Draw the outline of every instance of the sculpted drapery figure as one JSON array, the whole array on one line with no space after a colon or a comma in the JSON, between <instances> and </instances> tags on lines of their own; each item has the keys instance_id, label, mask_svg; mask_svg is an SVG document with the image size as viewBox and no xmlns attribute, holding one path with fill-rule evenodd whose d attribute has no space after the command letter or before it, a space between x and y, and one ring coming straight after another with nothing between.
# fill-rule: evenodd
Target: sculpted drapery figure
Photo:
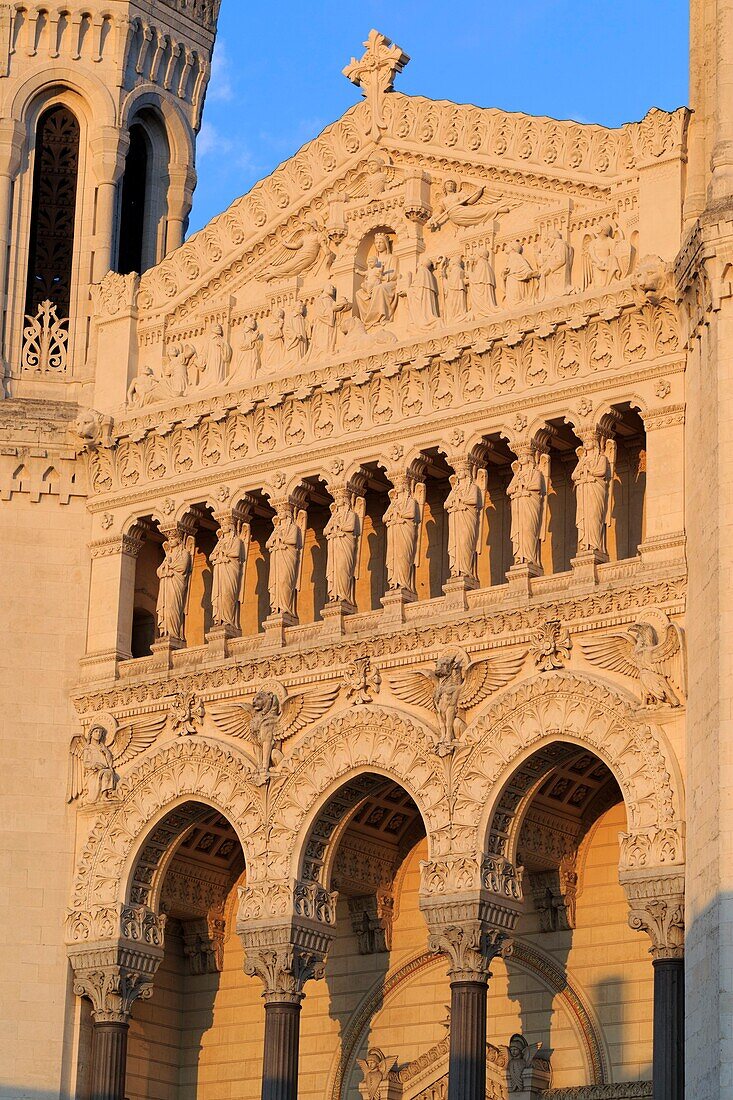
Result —
<instances>
[{"instance_id":1,"label":"sculpted drapery figure","mask_svg":"<svg viewBox=\"0 0 733 1100\"><path fill-rule=\"evenodd\" d=\"M411 278L405 292L408 312L412 325L416 328L429 328L437 322L439 314L438 307L438 286L433 270L433 261L424 257L418 264L416 272Z\"/></svg>"},{"instance_id":2,"label":"sculpted drapery figure","mask_svg":"<svg viewBox=\"0 0 733 1100\"><path fill-rule=\"evenodd\" d=\"M539 252L539 295L541 299L559 297L571 291L571 276L573 252L560 231L556 231L541 244Z\"/></svg>"},{"instance_id":3,"label":"sculpted drapery figure","mask_svg":"<svg viewBox=\"0 0 733 1100\"><path fill-rule=\"evenodd\" d=\"M327 283L320 294L316 298L311 309L312 326L309 351L311 356L332 355L336 350L339 316L351 307L347 300L337 300L337 293L334 284Z\"/></svg>"},{"instance_id":4,"label":"sculpted drapery figure","mask_svg":"<svg viewBox=\"0 0 733 1100\"><path fill-rule=\"evenodd\" d=\"M534 448L523 448L512 466L513 476L506 490L511 502L511 538L513 550L514 565L529 565L539 568L540 543L544 533L545 506L547 489L545 476Z\"/></svg>"},{"instance_id":5,"label":"sculpted drapery figure","mask_svg":"<svg viewBox=\"0 0 733 1100\"><path fill-rule=\"evenodd\" d=\"M160 637L180 640L184 638L185 615L189 584L193 562L191 553L179 532L174 530L163 545L165 556L157 571L159 586L157 605L157 624Z\"/></svg>"},{"instance_id":6,"label":"sculpted drapery figure","mask_svg":"<svg viewBox=\"0 0 733 1100\"><path fill-rule=\"evenodd\" d=\"M117 784L113 753L106 743L106 730L100 726L91 726L82 753L82 763L85 779L84 804L94 804L103 797L113 793Z\"/></svg>"},{"instance_id":7,"label":"sculpted drapery figure","mask_svg":"<svg viewBox=\"0 0 733 1100\"><path fill-rule=\"evenodd\" d=\"M451 490L445 502L445 510L448 515L449 529L448 547L450 574L451 578L474 578L476 557L478 546L482 494L473 474L469 460L456 460L454 473L450 477Z\"/></svg>"},{"instance_id":8,"label":"sculpted drapery figure","mask_svg":"<svg viewBox=\"0 0 733 1100\"><path fill-rule=\"evenodd\" d=\"M607 530L610 520L611 492L613 468L605 449L595 439L575 449L578 459L572 478L576 494L576 516L579 552L592 552L605 555Z\"/></svg>"},{"instance_id":9,"label":"sculpted drapery figure","mask_svg":"<svg viewBox=\"0 0 733 1100\"><path fill-rule=\"evenodd\" d=\"M537 277L537 273L524 254L524 247L520 241L516 241L508 248L504 272L506 305L511 306L524 302L530 295L533 282Z\"/></svg>"},{"instance_id":10,"label":"sculpted drapery figure","mask_svg":"<svg viewBox=\"0 0 733 1100\"><path fill-rule=\"evenodd\" d=\"M501 200L480 201L486 192L483 186L476 188L467 195L461 193L455 180L447 179L444 184L442 196L437 199L433 215L428 225L431 230L438 230L448 221L457 226L462 227L474 226L508 211L510 207L502 204Z\"/></svg>"},{"instance_id":11,"label":"sculpted drapery figure","mask_svg":"<svg viewBox=\"0 0 733 1100\"><path fill-rule=\"evenodd\" d=\"M237 365L232 381L243 382L254 378L258 372L260 364L260 352L262 339L258 329L257 321L254 316L247 316L244 320L242 327L242 336Z\"/></svg>"},{"instance_id":12,"label":"sculpted drapery figure","mask_svg":"<svg viewBox=\"0 0 733 1100\"><path fill-rule=\"evenodd\" d=\"M174 398L184 397L188 387L188 365L181 346L175 345L169 351L163 366L162 387L166 394Z\"/></svg>"},{"instance_id":13,"label":"sculpted drapery figure","mask_svg":"<svg viewBox=\"0 0 733 1100\"><path fill-rule=\"evenodd\" d=\"M404 590L409 592L414 590L414 572L418 533L421 517L420 503L413 490L410 479L407 474L399 474L395 476L394 486L389 493L390 502L384 514L383 521L387 531L387 546L386 561L388 588L392 591Z\"/></svg>"},{"instance_id":14,"label":"sculpted drapery figure","mask_svg":"<svg viewBox=\"0 0 733 1100\"><path fill-rule=\"evenodd\" d=\"M445 295L444 299L445 311L445 320L450 323L465 319L467 314L467 287L463 262L460 257L453 257L447 261L444 271L444 283Z\"/></svg>"},{"instance_id":15,"label":"sculpted drapery figure","mask_svg":"<svg viewBox=\"0 0 733 1100\"><path fill-rule=\"evenodd\" d=\"M269 573L269 588L271 611L275 614L284 614L295 615L296 597L302 548L302 531L296 520L295 505L288 501L275 504L276 511L273 520L273 531L268 540L266 546L270 554Z\"/></svg>"},{"instance_id":16,"label":"sculpted drapery figure","mask_svg":"<svg viewBox=\"0 0 733 1100\"><path fill-rule=\"evenodd\" d=\"M369 259L366 271L360 273L364 275L361 285L356 294L356 305L359 316L367 329L389 322L394 315L397 301L397 275L391 252L391 242L386 233L377 232L374 238L375 254Z\"/></svg>"},{"instance_id":17,"label":"sculpted drapery figure","mask_svg":"<svg viewBox=\"0 0 733 1100\"><path fill-rule=\"evenodd\" d=\"M283 328L283 335L285 359L286 364L292 365L303 359L308 349L308 336L305 315L305 307L303 303L297 301L285 318Z\"/></svg>"},{"instance_id":18,"label":"sculpted drapery figure","mask_svg":"<svg viewBox=\"0 0 733 1100\"><path fill-rule=\"evenodd\" d=\"M584 286L596 285L602 287L606 287L615 280L625 278L631 271L633 252L632 246L624 237L619 229L618 236L614 236L614 225L610 222L604 222L587 244L584 259Z\"/></svg>"},{"instance_id":19,"label":"sculpted drapery figure","mask_svg":"<svg viewBox=\"0 0 733 1100\"><path fill-rule=\"evenodd\" d=\"M261 324L263 339L261 362L264 369L276 369L284 363L284 329L285 313L282 308L277 308L272 311L271 315L263 320Z\"/></svg>"},{"instance_id":20,"label":"sculpted drapery figure","mask_svg":"<svg viewBox=\"0 0 733 1100\"><path fill-rule=\"evenodd\" d=\"M350 491L345 487L337 487L334 491L334 500L329 521L325 525L324 532L328 545L327 580L329 600L353 603L356 561L360 530L360 517L353 507Z\"/></svg>"},{"instance_id":21,"label":"sculpted drapery figure","mask_svg":"<svg viewBox=\"0 0 733 1100\"><path fill-rule=\"evenodd\" d=\"M232 517L226 516L221 519L217 543L210 556L212 568L212 607L214 624L218 626L229 626L236 629L239 627L239 618L245 562L245 546L235 527Z\"/></svg>"},{"instance_id":22,"label":"sculpted drapery figure","mask_svg":"<svg viewBox=\"0 0 733 1100\"><path fill-rule=\"evenodd\" d=\"M271 280L298 275L310 269L323 253L329 269L334 258L327 233L314 221L309 221L282 241L270 261L270 267L264 278Z\"/></svg>"},{"instance_id":23,"label":"sculpted drapery figure","mask_svg":"<svg viewBox=\"0 0 733 1100\"><path fill-rule=\"evenodd\" d=\"M211 325L206 357L205 374L204 381L206 385L219 385L226 381L232 358L232 349L224 334L223 326L217 322Z\"/></svg>"},{"instance_id":24,"label":"sculpted drapery figure","mask_svg":"<svg viewBox=\"0 0 733 1100\"><path fill-rule=\"evenodd\" d=\"M482 315L489 313L497 308L496 293L496 276L490 259L489 250L483 246L478 252L470 267L469 280L471 303L471 308L475 314Z\"/></svg>"},{"instance_id":25,"label":"sculpted drapery figure","mask_svg":"<svg viewBox=\"0 0 733 1100\"><path fill-rule=\"evenodd\" d=\"M152 368L148 366L143 366L138 374L132 381L129 388L127 398L128 404L133 407L143 407L155 401L160 395L160 384Z\"/></svg>"}]
</instances>

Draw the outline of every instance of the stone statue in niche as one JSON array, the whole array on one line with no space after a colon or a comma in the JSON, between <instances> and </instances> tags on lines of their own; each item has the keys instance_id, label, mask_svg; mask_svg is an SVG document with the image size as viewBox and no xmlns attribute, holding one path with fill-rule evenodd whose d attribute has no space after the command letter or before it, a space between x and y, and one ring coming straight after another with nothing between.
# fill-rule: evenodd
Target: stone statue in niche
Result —
<instances>
[{"instance_id":1,"label":"stone statue in niche","mask_svg":"<svg viewBox=\"0 0 733 1100\"><path fill-rule=\"evenodd\" d=\"M335 257L326 230L315 221L308 221L305 225L296 230L279 244L271 258L268 270L264 276L268 281L299 275L311 269L321 256L325 257L326 269L329 271Z\"/></svg>"},{"instance_id":2,"label":"stone statue in niche","mask_svg":"<svg viewBox=\"0 0 733 1100\"><path fill-rule=\"evenodd\" d=\"M262 321L261 326L263 338L261 361L263 368L269 370L276 369L283 364L285 352L284 333L285 311L279 307L274 309L270 315Z\"/></svg>"},{"instance_id":3,"label":"stone statue in niche","mask_svg":"<svg viewBox=\"0 0 733 1100\"><path fill-rule=\"evenodd\" d=\"M633 247L625 238L620 229L614 231L613 222L607 221L600 226L593 237L588 241L583 259L583 281L584 289L592 285L606 287L616 280L624 278L630 274L633 261Z\"/></svg>"},{"instance_id":4,"label":"stone statue in niche","mask_svg":"<svg viewBox=\"0 0 733 1100\"><path fill-rule=\"evenodd\" d=\"M471 309L475 315L485 315L497 309L496 290L496 278L488 248L483 247L478 250L475 258L471 261L468 274L470 291Z\"/></svg>"},{"instance_id":5,"label":"stone statue in niche","mask_svg":"<svg viewBox=\"0 0 733 1100\"><path fill-rule=\"evenodd\" d=\"M560 231L556 231L541 242L538 251L538 262L539 286L538 295L540 299L560 297L570 292L572 288L571 279L573 251Z\"/></svg>"},{"instance_id":6,"label":"stone statue in niche","mask_svg":"<svg viewBox=\"0 0 733 1100\"><path fill-rule=\"evenodd\" d=\"M545 531L547 481L545 474L534 448L526 448L512 464L513 476L506 490L511 502L511 535L514 565L529 565L539 569L539 547Z\"/></svg>"},{"instance_id":7,"label":"stone statue in niche","mask_svg":"<svg viewBox=\"0 0 733 1100\"><path fill-rule=\"evenodd\" d=\"M327 581L329 599L333 601L342 601L353 604L356 560L361 524L361 520L352 503L352 494L347 487L337 487L334 491L334 499L330 517L324 528L324 534L328 544Z\"/></svg>"},{"instance_id":8,"label":"stone statue in niche","mask_svg":"<svg viewBox=\"0 0 733 1100\"><path fill-rule=\"evenodd\" d=\"M259 370L262 338L259 332L256 318L252 315L245 317L242 326L242 336L237 361L237 365L231 379L232 383L242 383L250 380L256 376Z\"/></svg>"},{"instance_id":9,"label":"stone statue in niche","mask_svg":"<svg viewBox=\"0 0 733 1100\"><path fill-rule=\"evenodd\" d=\"M159 637L180 640L184 638L185 615L189 585L193 562L191 549L192 539L184 539L178 531L172 531L163 546L165 554L164 560L158 568L159 588L157 603L157 619Z\"/></svg>"},{"instance_id":10,"label":"stone statue in niche","mask_svg":"<svg viewBox=\"0 0 733 1100\"><path fill-rule=\"evenodd\" d=\"M508 247L503 274L505 282L505 300L508 307L519 305L531 299L533 286L538 274L525 255L523 244L518 240Z\"/></svg>"},{"instance_id":11,"label":"stone statue in niche","mask_svg":"<svg viewBox=\"0 0 733 1100\"><path fill-rule=\"evenodd\" d=\"M270 554L269 573L269 588L271 611L275 614L286 614L294 616L303 544L303 522L298 522L293 504L288 503L278 507L273 518L273 531L268 540L266 546Z\"/></svg>"},{"instance_id":12,"label":"stone statue in niche","mask_svg":"<svg viewBox=\"0 0 733 1100\"><path fill-rule=\"evenodd\" d=\"M225 336L223 327L218 321L211 324L207 349L204 376L204 384L213 386L223 384L227 379L232 359L232 348Z\"/></svg>"},{"instance_id":13,"label":"stone statue in niche","mask_svg":"<svg viewBox=\"0 0 733 1100\"><path fill-rule=\"evenodd\" d=\"M444 320L448 323L454 323L466 319L468 313L467 302L467 287L464 264L461 257L452 257L446 261L443 269L444 289Z\"/></svg>"},{"instance_id":14,"label":"stone statue in niche","mask_svg":"<svg viewBox=\"0 0 733 1100\"><path fill-rule=\"evenodd\" d=\"M478 548L482 495L481 490L473 476L470 463L466 458L455 462L455 471L450 477L451 490L445 501L445 510L448 515L449 531L448 548L450 572L451 578L474 578L476 557Z\"/></svg>"},{"instance_id":15,"label":"stone statue in niche","mask_svg":"<svg viewBox=\"0 0 733 1100\"><path fill-rule=\"evenodd\" d=\"M245 555L245 546L235 527L233 518L226 516L221 519L217 542L210 556L212 568L212 601L213 621L216 626L227 626L238 629L244 575Z\"/></svg>"},{"instance_id":16,"label":"stone statue in niche","mask_svg":"<svg viewBox=\"0 0 733 1100\"><path fill-rule=\"evenodd\" d=\"M397 303L397 292L398 274L392 254L392 243L387 233L379 231L374 234L373 249L367 261L366 270L356 268L357 274L362 276L362 281L355 294L354 311L362 321L366 329L370 330L392 320Z\"/></svg>"},{"instance_id":17,"label":"stone statue in niche","mask_svg":"<svg viewBox=\"0 0 733 1100\"><path fill-rule=\"evenodd\" d=\"M405 473L395 475L394 486L389 492L390 502L384 514L383 520L387 533L387 544L386 561L388 589L392 591L414 591L414 575L417 541L422 509L421 500L413 490L410 477ZM421 498L424 494L425 485L420 483L419 487Z\"/></svg>"},{"instance_id":18,"label":"stone statue in niche","mask_svg":"<svg viewBox=\"0 0 733 1100\"><path fill-rule=\"evenodd\" d=\"M404 291L409 318L414 328L419 329L425 329L433 327L437 323L439 316L439 299L437 282L433 269L433 260L424 257L418 264L415 274L408 277L407 285Z\"/></svg>"},{"instance_id":19,"label":"stone statue in niche","mask_svg":"<svg viewBox=\"0 0 733 1100\"><path fill-rule=\"evenodd\" d=\"M582 553L593 552L605 556L607 529L611 520L613 471L614 463L612 459L615 448L612 440L607 441L606 447L602 448L598 441L583 444L576 449L578 461L572 475L576 496L576 519L578 534L578 551Z\"/></svg>"},{"instance_id":20,"label":"stone statue in niche","mask_svg":"<svg viewBox=\"0 0 733 1100\"><path fill-rule=\"evenodd\" d=\"M432 217L428 223L430 229L437 232L447 221L458 227L473 227L510 210L511 206L499 200L481 201L485 193L485 187L480 186L465 194L459 189L456 181L448 178L443 185L443 194L436 201Z\"/></svg>"},{"instance_id":21,"label":"stone statue in niche","mask_svg":"<svg viewBox=\"0 0 733 1100\"><path fill-rule=\"evenodd\" d=\"M351 309L351 303L344 299L337 299L337 294L335 286L328 282L321 292L315 299L310 311L311 327L309 355L313 357L332 355L336 351L338 328L338 321L341 314Z\"/></svg>"},{"instance_id":22,"label":"stone statue in niche","mask_svg":"<svg viewBox=\"0 0 733 1100\"><path fill-rule=\"evenodd\" d=\"M304 358L308 350L308 337L305 313L305 305L297 300L285 317L283 328L284 354L285 364L289 366L296 365Z\"/></svg>"}]
</instances>

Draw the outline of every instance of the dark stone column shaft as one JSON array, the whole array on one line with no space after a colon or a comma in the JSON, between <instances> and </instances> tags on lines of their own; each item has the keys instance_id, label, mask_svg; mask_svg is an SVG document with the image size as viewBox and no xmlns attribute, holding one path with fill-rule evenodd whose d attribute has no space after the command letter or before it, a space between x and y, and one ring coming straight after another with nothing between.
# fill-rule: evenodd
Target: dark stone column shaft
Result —
<instances>
[{"instance_id":1,"label":"dark stone column shaft","mask_svg":"<svg viewBox=\"0 0 733 1100\"><path fill-rule=\"evenodd\" d=\"M125 1023L95 1022L93 1026L92 1049L92 1064L90 1096L93 1100L124 1100L126 1071L127 1045L129 1025Z\"/></svg>"},{"instance_id":2,"label":"dark stone column shaft","mask_svg":"<svg viewBox=\"0 0 733 1100\"><path fill-rule=\"evenodd\" d=\"M450 1050L449 1063L448 1100L485 1100L486 1092L487 986L485 982L457 981L451 984Z\"/></svg>"},{"instance_id":3,"label":"dark stone column shaft","mask_svg":"<svg viewBox=\"0 0 733 1100\"><path fill-rule=\"evenodd\" d=\"M301 1007L299 1003L281 1002L270 1002L265 1005L265 1028L262 1091L262 1100L297 1100L298 1088L299 1037Z\"/></svg>"},{"instance_id":4,"label":"dark stone column shaft","mask_svg":"<svg viewBox=\"0 0 733 1100\"><path fill-rule=\"evenodd\" d=\"M653 1066L653 1100L684 1100L684 1020L685 1004L684 959L654 959L654 974Z\"/></svg>"}]
</instances>

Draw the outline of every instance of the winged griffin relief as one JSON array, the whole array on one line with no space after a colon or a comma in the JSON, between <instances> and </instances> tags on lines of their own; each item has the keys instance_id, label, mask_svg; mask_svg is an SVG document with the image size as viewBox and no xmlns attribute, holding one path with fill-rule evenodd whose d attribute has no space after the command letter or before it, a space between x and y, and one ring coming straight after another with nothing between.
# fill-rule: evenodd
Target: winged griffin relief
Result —
<instances>
[{"instance_id":1,"label":"winged griffin relief","mask_svg":"<svg viewBox=\"0 0 733 1100\"><path fill-rule=\"evenodd\" d=\"M119 781L118 770L148 748L156 739L166 723L167 717L165 713L136 719L121 725L110 713L99 713L93 720L85 733L77 735L71 740L67 797L68 802L79 800L80 806L93 805L111 797L116 789Z\"/></svg>"},{"instance_id":2,"label":"winged griffin relief","mask_svg":"<svg viewBox=\"0 0 733 1100\"><path fill-rule=\"evenodd\" d=\"M256 755L249 758L255 772L255 782L262 787L270 780L273 770L284 758L283 744L308 725L315 722L325 714L340 690L340 684L321 685L288 696L286 689L277 682L269 682L258 690L250 702L227 702L211 708L213 719L221 730L231 737L249 741Z\"/></svg>"},{"instance_id":3,"label":"winged griffin relief","mask_svg":"<svg viewBox=\"0 0 733 1100\"><path fill-rule=\"evenodd\" d=\"M598 666L638 680L640 685L642 706L648 708L667 706L674 708L681 706L685 692L685 668L684 637L682 629L661 612L650 612L646 619L640 619L626 631L605 636L599 639L583 643L582 648L587 659Z\"/></svg>"},{"instance_id":4,"label":"winged griffin relief","mask_svg":"<svg viewBox=\"0 0 733 1100\"><path fill-rule=\"evenodd\" d=\"M459 745L466 726L465 716L467 711L478 705L513 679L524 663L526 651L489 657L470 662L467 655L460 649L451 649L436 659L435 670L413 670L393 674L391 678L392 691L403 701L431 710L437 718L439 733L435 740L436 751L441 755L448 755Z\"/></svg>"}]
</instances>

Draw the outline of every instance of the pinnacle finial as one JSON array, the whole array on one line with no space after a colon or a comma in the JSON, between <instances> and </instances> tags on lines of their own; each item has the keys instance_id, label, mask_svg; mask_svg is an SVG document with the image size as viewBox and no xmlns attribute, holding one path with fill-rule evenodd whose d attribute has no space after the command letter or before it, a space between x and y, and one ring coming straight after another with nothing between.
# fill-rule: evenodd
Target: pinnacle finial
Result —
<instances>
[{"instance_id":1,"label":"pinnacle finial","mask_svg":"<svg viewBox=\"0 0 733 1100\"><path fill-rule=\"evenodd\" d=\"M379 140L380 133L386 126L383 115L384 96L393 89L395 78L410 60L409 56L388 38L373 28L364 44L366 51L361 60L352 57L351 61L343 70L344 75L353 83L360 88L371 109L372 123L372 138Z\"/></svg>"}]
</instances>

